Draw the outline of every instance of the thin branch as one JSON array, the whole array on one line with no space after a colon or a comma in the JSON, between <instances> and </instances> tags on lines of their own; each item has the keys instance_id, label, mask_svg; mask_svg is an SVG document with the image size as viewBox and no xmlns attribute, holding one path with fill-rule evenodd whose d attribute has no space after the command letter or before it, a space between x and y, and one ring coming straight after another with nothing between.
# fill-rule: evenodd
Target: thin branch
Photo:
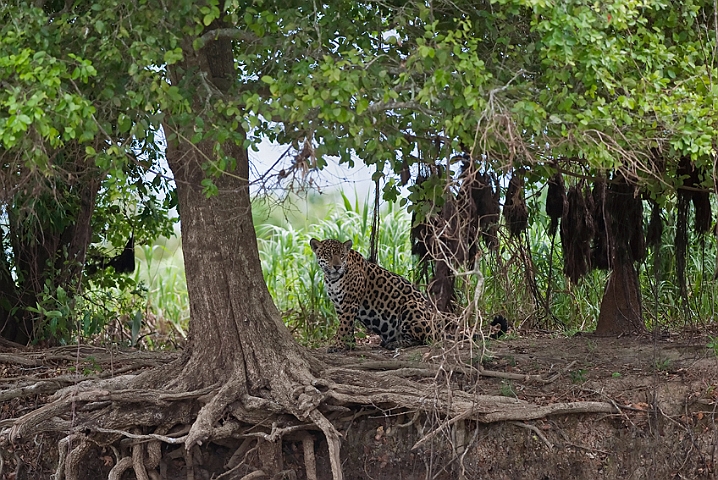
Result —
<instances>
[{"instance_id":1,"label":"thin branch","mask_svg":"<svg viewBox=\"0 0 718 480\"><path fill-rule=\"evenodd\" d=\"M543 434L536 426L527 424L522 422L512 421L510 423L516 426L527 429L533 432L545 443L549 450L553 450L553 445Z\"/></svg>"},{"instance_id":2,"label":"thin branch","mask_svg":"<svg viewBox=\"0 0 718 480\"><path fill-rule=\"evenodd\" d=\"M414 101L409 101L397 102L393 101L391 102L379 102L373 103L367 107L367 111L371 113L376 113L383 112L388 110L403 109L416 110L431 116L438 117L439 113L428 109L419 103Z\"/></svg>"}]
</instances>

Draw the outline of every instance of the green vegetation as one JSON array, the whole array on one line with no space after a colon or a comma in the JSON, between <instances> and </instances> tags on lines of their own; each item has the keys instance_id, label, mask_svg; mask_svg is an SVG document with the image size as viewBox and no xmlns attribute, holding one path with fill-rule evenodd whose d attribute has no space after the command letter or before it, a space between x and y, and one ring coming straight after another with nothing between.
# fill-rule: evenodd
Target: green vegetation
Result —
<instances>
[{"instance_id":1,"label":"green vegetation","mask_svg":"<svg viewBox=\"0 0 718 480\"><path fill-rule=\"evenodd\" d=\"M507 397L517 398L517 396L513 382L510 380L502 380L501 385L499 389L499 395Z\"/></svg>"},{"instance_id":2,"label":"green vegetation","mask_svg":"<svg viewBox=\"0 0 718 480\"><path fill-rule=\"evenodd\" d=\"M571 380L572 383L577 384L581 384L586 382L586 373L587 373L585 369L579 369L577 370L572 370L569 372Z\"/></svg>"},{"instance_id":3,"label":"green vegetation","mask_svg":"<svg viewBox=\"0 0 718 480\"><path fill-rule=\"evenodd\" d=\"M310 195L303 199L295 197L288 203L275 203L264 197L255 201L254 217L265 281L286 323L300 342L312 346L322 345L330 339L336 326L334 310L324 291L323 279L308 245L311 237L352 239L355 249L368 256L373 205L354 194L353 200L340 192L327 195ZM152 348L171 346L186 339L189 322L189 306L180 238L161 238L152 246L138 246L136 250L137 268L132 276L92 284L79 298L69 299L60 288L53 296L47 291L44 302L30 310L44 319L38 326L47 332L40 337L57 336L64 344L77 337L89 341L118 342ZM487 253L478 261L478 272L459 281L459 303L465 306L475 291L477 279L482 279L483 285L476 303L485 317L501 311L515 322L526 321L530 324L542 324L566 332L591 331L596 324L606 272L597 270L584 277L578 285L571 284L563 274L560 248L554 248L551 260L551 241L546 232L547 219L540 202L529 203L531 215L537 218L528 231L531 262L526 264L526 250L522 243L507 237L501 255ZM651 253L639 271L647 320L657 320L659 326L677 328L688 322L700 325L715 317L718 283L712 279L716 247L714 238L707 238L704 242L689 250L688 276L690 288L690 305L681 305L677 284L664 280L659 283L657 306L655 302L654 258ZM394 203L382 203L379 237L379 264L412 280L418 280L415 257L411 255L409 216ZM532 272L541 298L545 298L551 269L551 317L546 316L544 304L537 301L527 283L527 272ZM661 261L662 276L669 276L675 268L668 244L663 244ZM663 236L668 240L673 233L669 230ZM711 342L707 347L715 349L718 342Z\"/></svg>"},{"instance_id":4,"label":"green vegetation","mask_svg":"<svg viewBox=\"0 0 718 480\"><path fill-rule=\"evenodd\" d=\"M511 174L521 172L530 222L523 238L500 231L500 251L483 251L474 274L458 278L458 300L463 306L477 299L485 313L502 312L516 323L571 331L595 328L609 273L590 269L574 284L566 280L559 239L546 236L549 220L544 213L547 181L559 172L567 186L587 190L596 179L629 186L630 197L656 203L664 228L658 251L626 260L624 244L613 245L623 254L610 260L637 267L646 321L651 326L702 325L717 319L716 238L710 234L711 210L700 203L713 191L716 86L714 2L570 3L495 0L490 7L473 2L443 3L436 9L418 1L396 9L389 4L331 3L318 16L310 4L184 3L169 11L160 4L122 5L112 2L5 2L0 29L0 143L4 158L0 274L0 318L3 336L20 342L50 340L57 343L103 334L110 340L151 342L147 333L171 330L180 338L186 334L188 313L181 262L160 260L168 252L179 259L179 248L142 247L139 272L126 278L110 272L87 273L94 257L118 251L133 234L138 245L150 245L173 230L170 212L177 202L174 186L156 172L164 159L167 138L211 146L202 184L206 194L217 193L219 179L238 165L225 145L247 151L266 139L292 146L287 158L295 159L277 182L325 166L329 154L348 164L362 162L378 172L386 200L395 201L401 193L399 178L411 194L400 206L423 217L432 202L441 207L446 191L459 190L461 181L449 187L439 174L420 189L416 171L441 167L464 153L481 172L496 177L503 191ZM350 237L361 252L367 253L368 208L343 199L343 211L325 197L310 196L307 202L290 197L278 210L268 196L253 205L267 281L289 324L309 344L328 334L331 315L305 242L310 235ZM201 113L194 110L200 77L194 78L184 64L212 38L205 34L221 20L228 27L219 36L233 41L230 65L241 65L240 89L220 96L210 87ZM380 263L421 283L407 244L408 222L393 205L380 229ZM686 244L685 279L677 258ZM687 243L676 240L690 222ZM313 50L296 49L298 40Z\"/></svg>"},{"instance_id":5,"label":"green vegetation","mask_svg":"<svg viewBox=\"0 0 718 480\"><path fill-rule=\"evenodd\" d=\"M718 336L710 336L708 337L709 341L707 344L707 348L712 350L713 354L717 357L718 357Z\"/></svg>"},{"instance_id":6,"label":"green vegetation","mask_svg":"<svg viewBox=\"0 0 718 480\"><path fill-rule=\"evenodd\" d=\"M672 359L668 358L664 358L660 359L655 359L654 364L655 369L659 372L668 372L672 367Z\"/></svg>"}]
</instances>

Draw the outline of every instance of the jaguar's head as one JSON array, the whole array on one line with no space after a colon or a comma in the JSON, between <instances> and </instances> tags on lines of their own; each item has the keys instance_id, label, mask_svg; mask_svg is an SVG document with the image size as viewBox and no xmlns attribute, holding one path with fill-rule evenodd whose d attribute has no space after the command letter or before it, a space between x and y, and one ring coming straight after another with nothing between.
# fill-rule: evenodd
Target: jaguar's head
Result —
<instances>
[{"instance_id":1,"label":"jaguar's head","mask_svg":"<svg viewBox=\"0 0 718 480\"><path fill-rule=\"evenodd\" d=\"M324 272L327 279L331 281L340 278L345 272L347 258L352 246L352 241L348 240L343 243L337 240L329 239L321 241L313 238L310 241L310 245L316 256L317 262Z\"/></svg>"}]
</instances>

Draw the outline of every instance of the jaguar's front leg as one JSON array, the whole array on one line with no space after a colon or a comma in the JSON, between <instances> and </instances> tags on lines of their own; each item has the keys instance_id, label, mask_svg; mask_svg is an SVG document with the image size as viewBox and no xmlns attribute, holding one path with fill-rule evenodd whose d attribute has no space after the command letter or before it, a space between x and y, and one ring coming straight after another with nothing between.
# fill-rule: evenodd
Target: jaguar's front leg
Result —
<instances>
[{"instance_id":1,"label":"jaguar's front leg","mask_svg":"<svg viewBox=\"0 0 718 480\"><path fill-rule=\"evenodd\" d=\"M349 350L353 349L355 347L354 324L359 308L359 304L353 304L342 308L341 312L337 312L340 321L333 345L327 349L330 354L331 353Z\"/></svg>"}]
</instances>

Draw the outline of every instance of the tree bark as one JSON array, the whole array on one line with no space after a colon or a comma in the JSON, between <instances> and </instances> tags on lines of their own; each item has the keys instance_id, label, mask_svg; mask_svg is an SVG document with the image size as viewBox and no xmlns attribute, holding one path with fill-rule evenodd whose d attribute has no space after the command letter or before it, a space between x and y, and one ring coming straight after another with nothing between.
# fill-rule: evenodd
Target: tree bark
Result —
<instances>
[{"instance_id":1,"label":"tree bark","mask_svg":"<svg viewBox=\"0 0 718 480\"><path fill-rule=\"evenodd\" d=\"M616 263L609 277L601 304L599 316L595 332L598 335L613 335L645 332L645 326L642 315L642 306L637 272L631 260Z\"/></svg>"},{"instance_id":2,"label":"tree bark","mask_svg":"<svg viewBox=\"0 0 718 480\"><path fill-rule=\"evenodd\" d=\"M612 269L603 297L595 333L599 335L614 335L646 332L642 314L642 306L639 281L634 262L641 261L645 255L645 240L642 227L643 211L641 196L637 194L635 185L622 177L607 187L603 184L604 194L597 195L596 217L603 220L605 231L598 234L605 243L605 253L608 257L607 265Z\"/></svg>"},{"instance_id":3,"label":"tree bark","mask_svg":"<svg viewBox=\"0 0 718 480\"><path fill-rule=\"evenodd\" d=\"M168 143L167 160L173 172L177 188L183 249L191 316L189 342L183 361L183 371L168 386L180 389L194 389L218 383L234 385L235 391L226 391L229 401L249 396L270 399L286 406L292 403L292 393L298 384L310 385L313 380L311 357L296 343L283 323L264 282L252 218L248 177L249 165L247 148L226 141L222 146L224 153L236 161L236 168L213 180L219 191L210 198L204 193L202 182L206 177L202 165L217 158L214 141L208 139L192 145L183 135L177 135ZM231 41L226 38L210 42L197 53L190 47L185 49L183 63L174 68L172 81L178 84L184 81L179 72L199 71L211 88L223 93L228 91L236 79ZM182 129L170 119L165 128L169 138ZM198 86L194 101L198 104L205 102L207 91Z\"/></svg>"}]
</instances>

